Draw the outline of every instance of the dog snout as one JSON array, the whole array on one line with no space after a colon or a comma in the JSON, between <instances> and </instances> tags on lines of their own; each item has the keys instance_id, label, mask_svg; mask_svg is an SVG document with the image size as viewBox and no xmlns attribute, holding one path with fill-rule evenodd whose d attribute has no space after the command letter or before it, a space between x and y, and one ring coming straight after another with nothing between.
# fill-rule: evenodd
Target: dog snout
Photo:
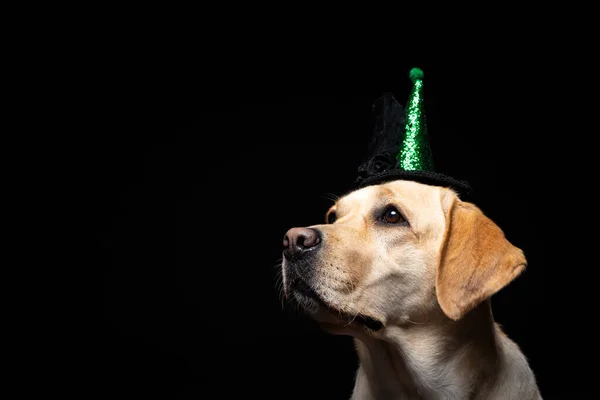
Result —
<instances>
[{"instance_id":1,"label":"dog snout","mask_svg":"<svg viewBox=\"0 0 600 400\"><path fill-rule=\"evenodd\" d=\"M283 241L283 251L285 259L296 259L302 257L308 252L316 249L321 242L321 238L320 234L316 229L308 228L292 228L285 234Z\"/></svg>"}]
</instances>

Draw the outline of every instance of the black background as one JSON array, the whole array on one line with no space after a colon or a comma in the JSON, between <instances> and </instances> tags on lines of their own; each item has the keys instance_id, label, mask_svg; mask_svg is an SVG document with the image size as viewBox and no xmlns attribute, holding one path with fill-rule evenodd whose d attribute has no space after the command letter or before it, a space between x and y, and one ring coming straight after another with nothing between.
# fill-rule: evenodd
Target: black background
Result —
<instances>
[{"instance_id":1,"label":"black background","mask_svg":"<svg viewBox=\"0 0 600 400\"><path fill-rule=\"evenodd\" d=\"M350 338L325 335L309 320L282 307L275 285L283 235L289 228L322 222L332 194L341 195L353 188L356 168L362 162L373 123L371 105L384 90L391 90L403 105L410 92L409 69L417 65L425 71L425 108L436 170L470 182L476 189L474 202L503 229L510 242L524 250L530 264L526 272L492 299L495 317L528 357L545 398L566 398L591 379L593 368L582 364L591 351L592 273L587 257L591 242L582 231L590 223L585 215L593 196L578 181L587 161L578 158L582 151L581 132L569 125L582 98L571 92L573 81L559 77L568 66L563 55L545 52L544 57L514 55L506 48L503 52L462 62L456 57L402 58L384 69L381 86L353 87L352 76L335 78L344 86L341 90L291 88L269 71L252 77L253 87L233 84L224 87L207 72L198 86L157 69L131 68L107 109L97 190L99 222L96 235L103 281L104 314L97 351L90 353L100 389L112 398L225 398L246 393L259 397L348 399L357 365Z\"/></svg>"}]
</instances>

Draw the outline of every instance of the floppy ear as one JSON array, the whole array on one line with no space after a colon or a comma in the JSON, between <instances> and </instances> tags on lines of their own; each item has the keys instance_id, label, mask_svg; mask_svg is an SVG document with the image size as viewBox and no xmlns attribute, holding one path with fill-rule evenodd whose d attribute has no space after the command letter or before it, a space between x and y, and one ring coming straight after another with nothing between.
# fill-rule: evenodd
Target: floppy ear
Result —
<instances>
[{"instance_id":1,"label":"floppy ear","mask_svg":"<svg viewBox=\"0 0 600 400\"><path fill-rule=\"evenodd\" d=\"M508 241L499 227L472 204L455 198L447 214L447 222L445 242L442 247L441 261L437 271L436 286L438 302L446 315L453 320L458 320L469 311L507 285L525 269L526 261L523 252Z\"/></svg>"}]
</instances>

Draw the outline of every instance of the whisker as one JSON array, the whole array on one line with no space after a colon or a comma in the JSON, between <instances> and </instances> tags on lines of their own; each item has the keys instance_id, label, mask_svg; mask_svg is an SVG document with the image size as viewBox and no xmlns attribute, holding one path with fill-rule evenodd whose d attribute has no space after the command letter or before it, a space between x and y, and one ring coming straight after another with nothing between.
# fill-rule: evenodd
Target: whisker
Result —
<instances>
[{"instance_id":1,"label":"whisker","mask_svg":"<svg viewBox=\"0 0 600 400\"><path fill-rule=\"evenodd\" d=\"M340 199L340 196L333 193L328 193L321 195L321 197L327 200L329 200L335 203L336 202Z\"/></svg>"},{"instance_id":2,"label":"whisker","mask_svg":"<svg viewBox=\"0 0 600 400\"><path fill-rule=\"evenodd\" d=\"M352 323L358 315L359 314L357 311L356 313L352 319L352 320L348 322L345 326L349 326L351 323L352 325Z\"/></svg>"},{"instance_id":3,"label":"whisker","mask_svg":"<svg viewBox=\"0 0 600 400\"><path fill-rule=\"evenodd\" d=\"M426 323L420 322L416 322L409 319L407 319L407 322L409 322L413 324L424 325L426 325Z\"/></svg>"},{"instance_id":4,"label":"whisker","mask_svg":"<svg viewBox=\"0 0 600 400\"><path fill-rule=\"evenodd\" d=\"M280 268L283 261L283 257L281 257L277 259L273 267L276 268Z\"/></svg>"}]
</instances>

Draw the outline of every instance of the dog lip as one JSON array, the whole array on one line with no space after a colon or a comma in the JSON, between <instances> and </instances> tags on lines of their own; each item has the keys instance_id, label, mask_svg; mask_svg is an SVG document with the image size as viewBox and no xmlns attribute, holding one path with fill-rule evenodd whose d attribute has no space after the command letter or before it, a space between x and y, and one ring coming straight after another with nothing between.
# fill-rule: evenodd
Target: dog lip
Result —
<instances>
[{"instance_id":1,"label":"dog lip","mask_svg":"<svg viewBox=\"0 0 600 400\"><path fill-rule=\"evenodd\" d=\"M305 249L301 252L299 252L293 253L285 250L281 253L283 253L283 257L288 261L293 262L306 259L314 255L314 254L317 249L317 247L313 247L311 248Z\"/></svg>"}]
</instances>

